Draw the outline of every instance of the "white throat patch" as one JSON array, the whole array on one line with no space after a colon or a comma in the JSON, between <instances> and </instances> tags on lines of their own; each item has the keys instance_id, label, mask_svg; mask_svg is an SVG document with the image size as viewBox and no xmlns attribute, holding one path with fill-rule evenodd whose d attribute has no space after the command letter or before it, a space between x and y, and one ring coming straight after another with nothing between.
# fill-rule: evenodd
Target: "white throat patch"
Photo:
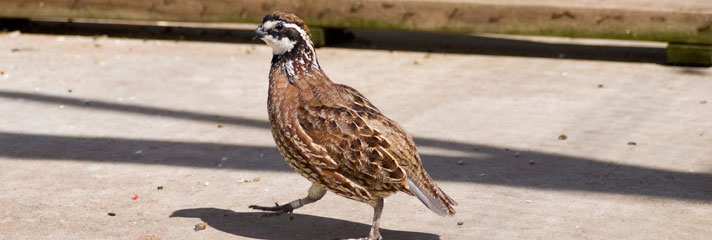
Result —
<instances>
[{"instance_id":1,"label":"white throat patch","mask_svg":"<svg viewBox=\"0 0 712 240\"><path fill-rule=\"evenodd\" d=\"M273 49L273 55L280 55L290 51L295 47L296 41L291 41L290 39L285 37L280 39L276 39L272 36L271 35L267 35L261 39Z\"/></svg>"}]
</instances>

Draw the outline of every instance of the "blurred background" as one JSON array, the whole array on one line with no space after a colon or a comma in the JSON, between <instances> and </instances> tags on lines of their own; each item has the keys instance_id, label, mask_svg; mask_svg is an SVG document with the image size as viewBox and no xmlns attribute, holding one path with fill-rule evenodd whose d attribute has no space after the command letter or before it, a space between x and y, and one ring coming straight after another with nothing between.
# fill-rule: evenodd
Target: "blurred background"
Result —
<instances>
[{"instance_id":1,"label":"blurred background","mask_svg":"<svg viewBox=\"0 0 712 240\"><path fill-rule=\"evenodd\" d=\"M668 0L661 1L639 0L630 1L580 0L563 2L544 0L519 0L407 1L403 0L375 1L354 0L350 1L250 1L228 0L213 1L193 0L110 1L94 0L56 0L42 1L0 0L0 14L4 31L38 32L56 34L103 35L123 37L234 42L250 42L251 31L266 13L275 9L296 13L313 29L316 45L345 47L483 54L605 60L639 61L678 65L701 66L712 66L709 46L712 42L712 3L705 0L676 1ZM640 48L631 47L624 53L613 47L602 47L595 51L566 44L552 44L546 40L515 37L516 36L543 36L647 41L667 44L652 51L642 42Z\"/></svg>"}]
</instances>

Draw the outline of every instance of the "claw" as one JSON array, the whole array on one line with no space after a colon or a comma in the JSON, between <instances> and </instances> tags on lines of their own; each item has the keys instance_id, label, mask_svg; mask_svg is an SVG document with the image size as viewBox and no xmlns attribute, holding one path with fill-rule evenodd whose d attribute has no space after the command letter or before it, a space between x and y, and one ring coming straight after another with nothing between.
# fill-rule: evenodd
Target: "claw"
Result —
<instances>
[{"instance_id":1,"label":"claw","mask_svg":"<svg viewBox=\"0 0 712 240\"><path fill-rule=\"evenodd\" d=\"M260 216L260 218L270 217L282 215L282 214L287 213L290 215L290 221L293 220L293 211L294 209L290 204L280 205L276 202L274 207L266 207L254 205L250 205L249 208L264 211L269 211L269 213L266 213Z\"/></svg>"}]
</instances>

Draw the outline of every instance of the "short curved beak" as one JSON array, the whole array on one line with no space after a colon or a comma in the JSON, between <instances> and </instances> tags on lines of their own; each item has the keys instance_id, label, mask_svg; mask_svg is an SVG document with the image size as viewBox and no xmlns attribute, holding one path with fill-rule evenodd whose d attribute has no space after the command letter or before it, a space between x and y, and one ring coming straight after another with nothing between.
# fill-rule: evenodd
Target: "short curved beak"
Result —
<instances>
[{"instance_id":1,"label":"short curved beak","mask_svg":"<svg viewBox=\"0 0 712 240\"><path fill-rule=\"evenodd\" d=\"M263 31L261 24L255 31L255 35L252 40L261 39L265 37L267 33Z\"/></svg>"}]
</instances>

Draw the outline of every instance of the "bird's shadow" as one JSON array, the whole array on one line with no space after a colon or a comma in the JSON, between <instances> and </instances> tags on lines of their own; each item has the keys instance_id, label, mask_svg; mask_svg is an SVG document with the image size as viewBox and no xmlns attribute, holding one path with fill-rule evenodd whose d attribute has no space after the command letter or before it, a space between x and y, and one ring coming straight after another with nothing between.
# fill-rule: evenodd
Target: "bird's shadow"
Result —
<instances>
[{"instance_id":1,"label":"bird's shadow","mask_svg":"<svg viewBox=\"0 0 712 240\"><path fill-rule=\"evenodd\" d=\"M294 214L291 222L288 217L284 216L265 218L261 218L262 212L237 212L230 210L214 208L195 208L178 210L172 213L169 217L198 218L207 223L210 227L224 232L243 237L259 239L338 239L357 238L367 236L370 230L370 225L337 219L301 214ZM426 233L380 229L381 235L386 239L418 239L426 240L441 239L438 235Z\"/></svg>"}]
</instances>

